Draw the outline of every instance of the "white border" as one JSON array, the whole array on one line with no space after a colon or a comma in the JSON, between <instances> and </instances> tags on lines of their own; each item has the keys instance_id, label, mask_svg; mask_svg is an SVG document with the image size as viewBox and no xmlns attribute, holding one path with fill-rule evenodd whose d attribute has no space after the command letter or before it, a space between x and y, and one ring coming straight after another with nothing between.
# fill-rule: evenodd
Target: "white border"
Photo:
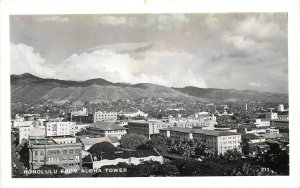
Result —
<instances>
[{"instance_id":1,"label":"white border","mask_svg":"<svg viewBox=\"0 0 300 188\"><path fill-rule=\"evenodd\" d=\"M14 187L70 187L92 187L96 186L119 187L127 186L134 187L182 187L186 186L199 187L218 187L222 188L229 187L251 187L294 188L300 185L300 174L299 135L300 110L299 106L300 102L299 76L300 72L299 43L299 29L300 17L298 12L299 6L297 1L277 0L227 0L222 2L218 0L211 0L207 1L201 0L97 0L59 0L54 2L54 0L16 0L6 1L4 0L1 5L1 91L1 138L0 144L1 146L0 164L1 188ZM288 12L289 23L288 27L289 51L289 70L290 124L290 176L283 177L279 176L271 177L196 177L174 178L99 178L43 179L11 179L10 130L10 84L9 80L10 76L9 53L10 46L9 37L9 15L18 14L86 14L109 13L178 13L180 12L194 13L201 12L226 12Z\"/></svg>"}]
</instances>

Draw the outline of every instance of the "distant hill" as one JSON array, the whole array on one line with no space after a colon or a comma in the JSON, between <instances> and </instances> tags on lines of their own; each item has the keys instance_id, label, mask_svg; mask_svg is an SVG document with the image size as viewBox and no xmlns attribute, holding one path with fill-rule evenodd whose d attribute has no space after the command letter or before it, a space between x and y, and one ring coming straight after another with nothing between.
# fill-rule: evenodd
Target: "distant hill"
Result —
<instances>
[{"instance_id":1,"label":"distant hill","mask_svg":"<svg viewBox=\"0 0 300 188\"><path fill-rule=\"evenodd\" d=\"M83 81L70 81L54 79L45 79L37 77L28 73L20 75L11 75L11 96L14 101L25 101L50 100L56 103L60 103L62 104L68 101L86 101L95 102L103 100L109 100L113 101L130 99L149 98L162 98L185 99L189 100L196 99L208 101L214 101L216 100L226 102L232 102L248 100L251 101L274 102L281 103L288 102L288 95L265 92L251 91L247 90L243 91L232 89L216 89L210 88L206 89L194 87L175 88L171 88L149 83L130 84L124 83L114 83L100 78Z\"/></svg>"},{"instance_id":2,"label":"distant hill","mask_svg":"<svg viewBox=\"0 0 300 188\"><path fill-rule=\"evenodd\" d=\"M205 88L200 88L189 86L188 87L180 88L172 88L175 89L191 96L200 97L209 99L214 100L220 100L225 102L246 101L268 102L282 103L287 102L288 102L288 95L286 94L280 94L268 92L264 92L248 90L225 89Z\"/></svg>"},{"instance_id":3,"label":"distant hill","mask_svg":"<svg viewBox=\"0 0 300 188\"><path fill-rule=\"evenodd\" d=\"M124 83L113 83L100 78L80 82L76 81L69 81L53 79L43 79L27 73L20 75L11 75L11 90L12 98L17 101L33 101L39 99L46 100L50 100L56 103L64 103L68 101L89 101L96 102L102 100L111 100L111 101L131 99L146 98L150 97L153 98L164 98L187 99L191 99L195 98L174 89L154 84L142 83L133 85Z\"/></svg>"}]
</instances>

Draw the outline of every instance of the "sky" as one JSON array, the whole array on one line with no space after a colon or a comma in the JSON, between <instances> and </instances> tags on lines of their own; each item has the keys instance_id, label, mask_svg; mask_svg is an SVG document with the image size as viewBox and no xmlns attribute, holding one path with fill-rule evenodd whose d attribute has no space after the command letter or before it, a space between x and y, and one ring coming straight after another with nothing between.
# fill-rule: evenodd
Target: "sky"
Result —
<instances>
[{"instance_id":1,"label":"sky","mask_svg":"<svg viewBox=\"0 0 300 188\"><path fill-rule=\"evenodd\" d=\"M112 82L139 83L152 83L170 87L179 87L192 86L204 88L213 88L266 91L280 93L288 93L288 50L287 13L229 13L217 14L199 13L197 14L144 14L82 15L15 15L10 17L11 65L11 74L21 74L27 72L40 77L80 81L97 78L102 78Z\"/></svg>"}]
</instances>

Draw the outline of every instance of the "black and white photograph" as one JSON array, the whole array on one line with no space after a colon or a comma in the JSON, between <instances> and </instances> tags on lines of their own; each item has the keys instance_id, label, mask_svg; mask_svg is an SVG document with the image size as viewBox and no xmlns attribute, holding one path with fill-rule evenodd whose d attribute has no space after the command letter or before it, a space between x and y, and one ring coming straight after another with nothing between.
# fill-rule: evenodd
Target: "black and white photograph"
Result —
<instances>
[{"instance_id":1,"label":"black and white photograph","mask_svg":"<svg viewBox=\"0 0 300 188\"><path fill-rule=\"evenodd\" d=\"M288 17L287 13L259 13L193 14L176 13L170 14L74 15L19 15L10 17L11 51L11 96L13 171L13 177L91 177L188 176L228 176L289 175L289 126L287 25Z\"/></svg>"},{"instance_id":2,"label":"black and white photograph","mask_svg":"<svg viewBox=\"0 0 300 188\"><path fill-rule=\"evenodd\" d=\"M289 124L291 81L289 34L290 15L288 11L226 12L190 12L138 12L102 13L10 14L8 18L9 62L5 62L8 68L9 80L5 80L9 87L9 121L6 126L10 131L10 143L7 142L10 154L10 175L11 180L31 179L72 178L67 181L89 178L101 180L108 178L121 179L148 177L181 179L186 177L203 178L259 176L288 177L293 174L290 153L290 133L292 134L295 121Z\"/></svg>"}]
</instances>

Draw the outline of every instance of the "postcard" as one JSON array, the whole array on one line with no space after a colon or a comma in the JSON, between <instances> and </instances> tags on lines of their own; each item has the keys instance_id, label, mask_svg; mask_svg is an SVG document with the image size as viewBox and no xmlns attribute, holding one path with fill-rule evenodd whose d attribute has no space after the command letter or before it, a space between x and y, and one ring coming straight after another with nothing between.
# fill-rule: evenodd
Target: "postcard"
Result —
<instances>
[{"instance_id":1,"label":"postcard","mask_svg":"<svg viewBox=\"0 0 300 188\"><path fill-rule=\"evenodd\" d=\"M295 55L298 45L292 46L292 40L298 40L291 25L296 18L296 14L290 3L277 2L272 6L261 5L255 8L239 4L234 8L214 9L211 4L203 4L208 9L188 3L176 2L136 1L136 8L118 8L100 3L104 7L98 9L78 1L77 8L81 5L83 9L65 7L56 11L45 9L45 4L28 4L23 8L15 8L16 2L7 2L3 20L10 28L3 31L5 37L3 54L6 61L2 65L1 86L3 83L1 111L1 132L5 132L7 141L2 149L8 154L1 156L1 161L6 159L6 171L2 178L8 187L19 181L33 182L37 180L41 182L54 180L67 183L77 186L86 181L98 182L125 181L172 181L184 183L193 177L193 181L209 184L208 180L216 179L216 184L223 180L229 186L235 175L239 182L249 181L248 187L257 181L271 180L275 187L286 185L296 186L299 162L296 158L296 146L299 142L293 134L300 128L295 125L297 119L296 94L299 90L295 83L298 67L295 62L299 56ZM62 7L57 3L48 3L49 6Z\"/></svg>"}]
</instances>

